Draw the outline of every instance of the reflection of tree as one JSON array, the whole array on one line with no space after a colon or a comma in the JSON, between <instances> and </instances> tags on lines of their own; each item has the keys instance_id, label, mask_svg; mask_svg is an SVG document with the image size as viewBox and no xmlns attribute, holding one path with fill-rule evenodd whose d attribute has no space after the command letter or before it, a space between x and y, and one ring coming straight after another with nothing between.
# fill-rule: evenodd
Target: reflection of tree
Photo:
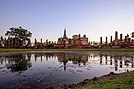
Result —
<instances>
[{"instance_id":1,"label":"reflection of tree","mask_svg":"<svg viewBox=\"0 0 134 89\"><path fill-rule=\"evenodd\" d=\"M7 69L11 69L12 72L19 72L24 71L31 67L32 66L31 61L30 63L31 58L30 54L27 54L27 58L29 59L26 59L26 55L24 54L15 54L17 55L7 56L5 57L8 58L9 63L8 61L9 64L7 65Z\"/></svg>"},{"instance_id":2,"label":"reflection of tree","mask_svg":"<svg viewBox=\"0 0 134 89\"><path fill-rule=\"evenodd\" d=\"M31 67L31 63L27 60L23 59L17 59L19 60L14 60L15 64L11 64L11 66L7 68L10 69L11 69L12 72L18 72L26 70Z\"/></svg>"},{"instance_id":3,"label":"reflection of tree","mask_svg":"<svg viewBox=\"0 0 134 89\"><path fill-rule=\"evenodd\" d=\"M79 66L84 65L88 62L88 58L90 59L89 61L91 61L97 58L98 60L99 58L99 63L102 65L107 65L114 66L115 70L116 71L120 69L121 68L125 68L130 67L134 68L134 57L132 55L128 55L124 54L126 55L110 54L103 53L93 54L94 53L90 54L71 53L40 53L36 52L38 53L32 53L34 54L35 62L39 59L40 59L42 63L43 62L43 58L47 58L45 59L48 60L52 58L56 59L57 58L59 62L61 62L63 64L64 68L64 70L66 70L68 61L70 61L74 64L78 65ZM27 53L29 54L18 54L10 56L0 56L0 63L3 64L8 63L7 67L9 70L10 68L12 72L17 72L26 70L32 66L31 61L30 63L31 59L31 53Z\"/></svg>"}]
</instances>

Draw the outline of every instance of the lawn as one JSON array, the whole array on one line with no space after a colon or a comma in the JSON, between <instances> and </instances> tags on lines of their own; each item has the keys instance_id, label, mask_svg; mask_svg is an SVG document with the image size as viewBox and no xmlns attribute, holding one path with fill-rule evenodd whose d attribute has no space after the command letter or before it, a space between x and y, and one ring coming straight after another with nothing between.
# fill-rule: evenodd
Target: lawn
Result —
<instances>
[{"instance_id":1,"label":"lawn","mask_svg":"<svg viewBox=\"0 0 134 89\"><path fill-rule=\"evenodd\" d=\"M68 49L70 48L60 49L33 49L27 48L21 49L17 48L19 49L11 48L0 48L0 52L6 52L19 51L124 51L122 52L126 51L124 52L129 51L127 52L131 51L134 52L134 48L104 48L100 49L88 48L89 49L85 48L86 49L82 48L72 48Z\"/></svg>"},{"instance_id":2,"label":"lawn","mask_svg":"<svg viewBox=\"0 0 134 89\"><path fill-rule=\"evenodd\" d=\"M82 82L75 85L70 86L71 88L72 89L134 89L134 71L132 72L126 72L118 74L109 74L98 78L94 78L90 80L86 80Z\"/></svg>"}]
</instances>

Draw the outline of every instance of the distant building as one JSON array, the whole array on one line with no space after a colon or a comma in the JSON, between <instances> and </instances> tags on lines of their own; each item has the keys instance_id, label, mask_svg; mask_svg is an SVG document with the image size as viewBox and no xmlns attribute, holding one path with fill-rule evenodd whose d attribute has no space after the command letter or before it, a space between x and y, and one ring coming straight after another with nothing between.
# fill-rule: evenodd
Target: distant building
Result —
<instances>
[{"instance_id":1,"label":"distant building","mask_svg":"<svg viewBox=\"0 0 134 89\"><path fill-rule=\"evenodd\" d=\"M82 38L79 33L79 35L73 35L72 38L68 38L66 33L66 29L64 29L64 32L63 37L59 38L58 39L57 44L54 45L54 48L88 48L89 46L88 39L85 34Z\"/></svg>"}]
</instances>

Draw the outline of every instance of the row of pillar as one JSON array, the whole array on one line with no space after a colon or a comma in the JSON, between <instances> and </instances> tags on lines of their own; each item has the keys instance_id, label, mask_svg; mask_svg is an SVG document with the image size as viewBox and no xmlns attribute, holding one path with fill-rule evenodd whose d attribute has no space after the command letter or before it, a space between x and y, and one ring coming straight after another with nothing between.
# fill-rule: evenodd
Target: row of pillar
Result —
<instances>
[{"instance_id":1,"label":"row of pillar","mask_svg":"<svg viewBox=\"0 0 134 89\"><path fill-rule=\"evenodd\" d=\"M113 44L113 38L114 37L110 36L110 46L118 46L119 41L118 38L118 32L116 30L115 35L115 39ZM106 37L105 42L105 46L108 46L108 37ZM120 43L122 43L123 39L122 40L123 35L121 33L120 36ZM102 37L100 37L100 44L102 47Z\"/></svg>"},{"instance_id":2,"label":"row of pillar","mask_svg":"<svg viewBox=\"0 0 134 89\"><path fill-rule=\"evenodd\" d=\"M16 48L23 47L31 47L31 40L30 39L26 41L28 41L28 42L26 45L25 40L21 40L16 38L10 38L10 37L7 39L2 37L4 36L1 36L0 41L0 47L13 48L18 47Z\"/></svg>"}]
</instances>

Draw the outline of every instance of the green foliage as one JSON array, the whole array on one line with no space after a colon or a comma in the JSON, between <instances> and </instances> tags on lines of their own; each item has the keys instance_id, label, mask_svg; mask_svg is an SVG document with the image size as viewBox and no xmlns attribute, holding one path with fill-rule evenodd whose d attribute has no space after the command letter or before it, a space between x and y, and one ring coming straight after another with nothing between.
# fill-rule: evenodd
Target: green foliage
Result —
<instances>
[{"instance_id":1,"label":"green foliage","mask_svg":"<svg viewBox=\"0 0 134 89\"><path fill-rule=\"evenodd\" d=\"M118 75L112 75L98 78L98 80L94 81L90 81L86 84L82 85L78 85L75 87L70 89L134 89L134 72L132 71L133 72L128 72L122 73Z\"/></svg>"},{"instance_id":2,"label":"green foliage","mask_svg":"<svg viewBox=\"0 0 134 89\"><path fill-rule=\"evenodd\" d=\"M6 32L5 35L12 38L16 38L21 39L19 40L25 39L25 40L30 38L32 35L33 34L29 31L21 27L17 28L11 27L13 28L8 29L10 30Z\"/></svg>"}]
</instances>

